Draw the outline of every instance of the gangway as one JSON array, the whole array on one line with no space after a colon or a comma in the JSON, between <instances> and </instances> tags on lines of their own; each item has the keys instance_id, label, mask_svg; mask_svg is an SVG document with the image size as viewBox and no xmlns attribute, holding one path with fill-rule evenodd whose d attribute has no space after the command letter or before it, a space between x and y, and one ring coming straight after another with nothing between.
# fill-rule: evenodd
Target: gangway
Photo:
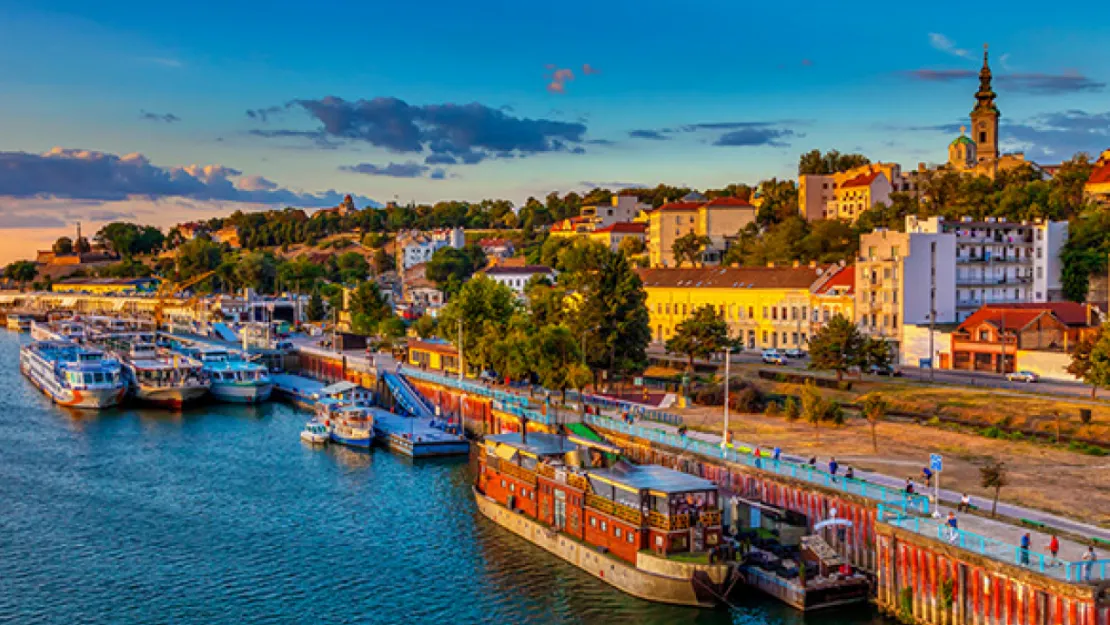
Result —
<instances>
[{"instance_id":1,"label":"gangway","mask_svg":"<svg viewBox=\"0 0 1110 625\"><path fill-rule=\"evenodd\" d=\"M215 335L222 340L234 343L238 343L239 339L235 332L225 323L221 322L212 323L212 329Z\"/></svg>"},{"instance_id":2,"label":"gangway","mask_svg":"<svg viewBox=\"0 0 1110 625\"><path fill-rule=\"evenodd\" d=\"M391 372L383 372L382 377L395 400L406 413L413 417L429 419L435 416L434 412L411 384L401 376Z\"/></svg>"}]
</instances>

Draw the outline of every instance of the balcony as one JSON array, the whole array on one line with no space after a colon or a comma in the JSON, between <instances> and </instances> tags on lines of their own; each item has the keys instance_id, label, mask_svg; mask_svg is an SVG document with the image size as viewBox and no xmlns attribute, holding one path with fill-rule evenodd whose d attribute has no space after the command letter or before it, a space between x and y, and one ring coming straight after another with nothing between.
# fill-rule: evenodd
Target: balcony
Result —
<instances>
[{"instance_id":1,"label":"balcony","mask_svg":"<svg viewBox=\"0 0 1110 625\"><path fill-rule=\"evenodd\" d=\"M690 517L688 513L681 513L669 516L655 511L651 511L648 516L648 526L666 531L673 531L689 529L690 525Z\"/></svg>"},{"instance_id":2,"label":"balcony","mask_svg":"<svg viewBox=\"0 0 1110 625\"><path fill-rule=\"evenodd\" d=\"M501 471L505 474L520 480L530 485L534 486L537 481L536 473L523 468L509 462L505 462L501 464Z\"/></svg>"}]
</instances>

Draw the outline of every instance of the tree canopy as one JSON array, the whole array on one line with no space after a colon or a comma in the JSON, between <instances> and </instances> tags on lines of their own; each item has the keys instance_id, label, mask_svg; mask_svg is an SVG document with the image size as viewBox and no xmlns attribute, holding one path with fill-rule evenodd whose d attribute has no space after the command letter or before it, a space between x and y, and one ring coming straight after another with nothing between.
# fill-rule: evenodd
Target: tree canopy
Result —
<instances>
[{"instance_id":1,"label":"tree canopy","mask_svg":"<svg viewBox=\"0 0 1110 625\"><path fill-rule=\"evenodd\" d=\"M675 328L674 334L665 344L667 352L688 356L688 371L693 371L695 359L709 357L731 347L733 342L729 338L727 324L714 305L705 305L694 310L692 315L680 322Z\"/></svg>"},{"instance_id":2,"label":"tree canopy","mask_svg":"<svg viewBox=\"0 0 1110 625\"><path fill-rule=\"evenodd\" d=\"M811 174L824 175L846 171L855 167L869 164L871 160L860 154L842 154L835 150L831 150L823 154L819 149L815 149L803 154L799 158L798 171L799 175Z\"/></svg>"}]
</instances>

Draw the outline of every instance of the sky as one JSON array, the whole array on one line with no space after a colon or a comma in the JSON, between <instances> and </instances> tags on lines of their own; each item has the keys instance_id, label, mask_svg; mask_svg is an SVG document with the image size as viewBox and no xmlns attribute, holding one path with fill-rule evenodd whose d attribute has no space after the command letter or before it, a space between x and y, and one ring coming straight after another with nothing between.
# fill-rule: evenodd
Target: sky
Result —
<instances>
[{"instance_id":1,"label":"sky","mask_svg":"<svg viewBox=\"0 0 1110 625\"><path fill-rule=\"evenodd\" d=\"M816 148L865 153L871 160L940 163L972 108L984 43L988 43L1002 121L1002 147L1046 164L1110 148L1110 63L1104 62L1110 14L1104 3L1074 2L1063 12L1022 0L981 18L968 3L891 4L698 2L465 2L222 2L156 3L132 1L0 1L0 263L31 256L81 221L85 234L114 219L163 225L246 210L293 205L307 208L333 206L347 192L361 205L504 197L518 203L550 193L664 183L704 188L795 175L798 154Z\"/></svg>"}]
</instances>

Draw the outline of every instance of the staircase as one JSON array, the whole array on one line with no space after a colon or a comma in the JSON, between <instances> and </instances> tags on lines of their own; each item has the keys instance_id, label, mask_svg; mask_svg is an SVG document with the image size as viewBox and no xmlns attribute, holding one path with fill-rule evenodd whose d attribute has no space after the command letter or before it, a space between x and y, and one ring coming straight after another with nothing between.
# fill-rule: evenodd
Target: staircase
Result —
<instances>
[{"instance_id":1,"label":"staircase","mask_svg":"<svg viewBox=\"0 0 1110 625\"><path fill-rule=\"evenodd\" d=\"M418 418L430 419L435 416L434 410L429 406L427 402L405 378L395 373L387 372L381 374L387 387L398 405L410 416Z\"/></svg>"},{"instance_id":2,"label":"staircase","mask_svg":"<svg viewBox=\"0 0 1110 625\"><path fill-rule=\"evenodd\" d=\"M224 323L218 322L213 324L212 325L212 330L218 338L225 341L235 343L239 340L236 334Z\"/></svg>"}]
</instances>

